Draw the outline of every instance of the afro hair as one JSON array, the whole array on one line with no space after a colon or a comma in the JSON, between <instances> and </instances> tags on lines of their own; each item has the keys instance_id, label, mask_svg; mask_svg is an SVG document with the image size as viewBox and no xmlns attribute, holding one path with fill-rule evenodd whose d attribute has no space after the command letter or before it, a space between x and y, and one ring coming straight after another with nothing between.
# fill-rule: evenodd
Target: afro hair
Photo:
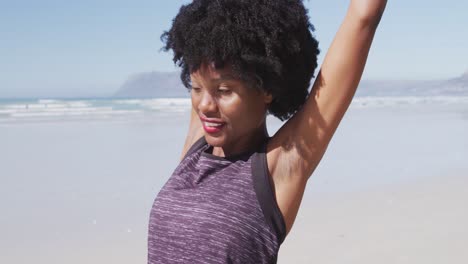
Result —
<instances>
[{"instance_id":1,"label":"afro hair","mask_svg":"<svg viewBox=\"0 0 468 264\"><path fill-rule=\"evenodd\" d=\"M195 0L189 4L182 6L174 20L171 29L163 33L161 39L165 44L163 51L173 50L173 60L181 69L181 80L186 88L191 89L190 74L198 69L203 62L213 62L216 68L221 68L228 63L239 78L254 87L272 94L273 100L267 111L282 120L288 119L303 105L307 97L311 79L317 66L317 57L319 53L318 42L313 36L314 27L309 21L306 9L301 0Z\"/></svg>"}]
</instances>

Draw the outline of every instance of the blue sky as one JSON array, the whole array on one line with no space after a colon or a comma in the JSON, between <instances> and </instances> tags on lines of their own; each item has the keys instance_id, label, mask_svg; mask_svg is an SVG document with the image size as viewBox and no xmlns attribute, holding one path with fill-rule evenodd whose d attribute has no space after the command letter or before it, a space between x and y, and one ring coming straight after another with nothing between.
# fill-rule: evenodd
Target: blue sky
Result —
<instances>
[{"instance_id":1,"label":"blue sky","mask_svg":"<svg viewBox=\"0 0 468 264\"><path fill-rule=\"evenodd\" d=\"M168 29L181 4L189 2L180 0L136 1L50 1L0 1L0 97L43 97L104 96L113 93L130 76L136 73L154 71L175 71L170 54L159 51L162 45L159 37L163 30ZM363 79L438 79L455 77L468 70L468 17L465 13L468 8L468 2L451 0L441 1L423 0L389 0L386 11L374 41L369 57ZM321 62L332 39L344 16L349 0L305 0L305 4L309 10L311 21L316 27L315 35L320 42L322 53L319 59Z\"/></svg>"}]
</instances>

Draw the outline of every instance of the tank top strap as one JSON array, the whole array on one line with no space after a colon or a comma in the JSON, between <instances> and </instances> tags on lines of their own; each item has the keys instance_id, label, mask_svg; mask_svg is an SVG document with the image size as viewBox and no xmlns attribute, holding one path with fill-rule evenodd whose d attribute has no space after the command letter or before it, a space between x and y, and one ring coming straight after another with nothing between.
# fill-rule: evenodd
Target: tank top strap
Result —
<instances>
[{"instance_id":1,"label":"tank top strap","mask_svg":"<svg viewBox=\"0 0 468 264\"><path fill-rule=\"evenodd\" d=\"M194 143L192 145L187 152L182 160L183 160L192 154L202 149L207 143L204 136L202 136Z\"/></svg>"},{"instance_id":2,"label":"tank top strap","mask_svg":"<svg viewBox=\"0 0 468 264\"><path fill-rule=\"evenodd\" d=\"M262 145L258 152L255 153L252 158L251 168L254 188L259 202L265 218L268 224L276 234L280 244L283 242L286 236L286 225L276 200L274 189L268 168L266 155L267 145L269 138L267 138Z\"/></svg>"}]
</instances>

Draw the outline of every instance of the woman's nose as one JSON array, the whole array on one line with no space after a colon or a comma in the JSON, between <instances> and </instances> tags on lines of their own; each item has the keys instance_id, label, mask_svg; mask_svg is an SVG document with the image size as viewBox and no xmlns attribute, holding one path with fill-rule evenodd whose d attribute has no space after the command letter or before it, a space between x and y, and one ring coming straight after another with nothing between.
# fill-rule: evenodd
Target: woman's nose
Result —
<instances>
[{"instance_id":1,"label":"woman's nose","mask_svg":"<svg viewBox=\"0 0 468 264\"><path fill-rule=\"evenodd\" d=\"M215 100L211 94L207 92L204 92L199 103L198 107L201 112L206 115L210 113L214 113L217 112L217 104Z\"/></svg>"}]
</instances>

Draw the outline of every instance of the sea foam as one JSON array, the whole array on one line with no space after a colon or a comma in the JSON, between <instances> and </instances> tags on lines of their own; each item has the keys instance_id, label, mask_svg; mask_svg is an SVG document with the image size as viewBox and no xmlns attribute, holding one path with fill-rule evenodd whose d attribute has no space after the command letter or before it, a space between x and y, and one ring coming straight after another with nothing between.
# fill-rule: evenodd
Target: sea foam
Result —
<instances>
[{"instance_id":1,"label":"sea foam","mask_svg":"<svg viewBox=\"0 0 468 264\"><path fill-rule=\"evenodd\" d=\"M190 111L191 107L191 102L189 98L164 98L142 99L111 99L49 99L27 100L6 100L0 101L0 123L28 122L29 121L67 121L89 119L105 119L135 117L141 115L155 114L186 113ZM404 107L414 105L457 105L459 104L468 105L468 97L442 96L435 96L431 97L358 97L354 98L350 108L400 107Z\"/></svg>"}]
</instances>

